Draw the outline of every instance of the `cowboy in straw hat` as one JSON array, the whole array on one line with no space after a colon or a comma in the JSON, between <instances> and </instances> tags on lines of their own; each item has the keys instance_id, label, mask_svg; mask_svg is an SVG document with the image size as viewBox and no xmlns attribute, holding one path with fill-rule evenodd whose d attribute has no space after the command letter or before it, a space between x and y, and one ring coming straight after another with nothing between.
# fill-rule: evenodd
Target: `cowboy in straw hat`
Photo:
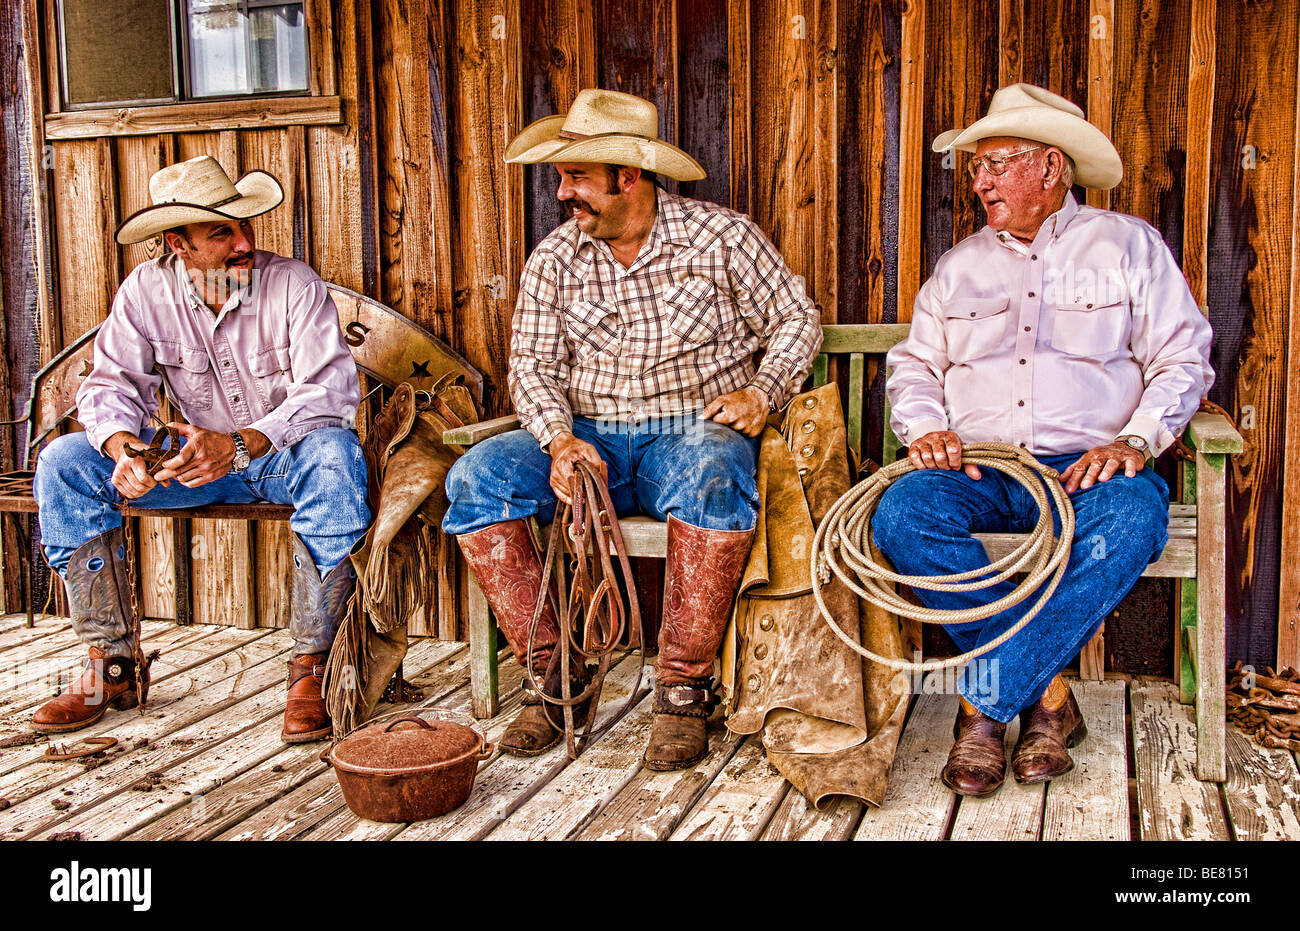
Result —
<instances>
[{"instance_id":1,"label":"cowboy in straw hat","mask_svg":"<svg viewBox=\"0 0 1300 931\"><path fill-rule=\"evenodd\" d=\"M1022 725L1011 763L1016 780L1028 784L1060 777L1074 766L1067 749L1087 736L1082 714L1060 674L1167 540L1168 488L1145 461L1172 445L1212 382L1210 330L1160 234L1141 219L1076 203L1071 183L1107 190L1120 182L1123 167L1113 144L1068 100L1041 88L1018 83L995 92L987 114L969 127L940 134L932 148L976 153L967 165L988 224L949 250L917 295L909 338L890 352L888 389L894 427L916 469L888 488L873 518L873 539L901 574L937 575L979 570L990 563L971 533L1025 530L1038 515L1028 492L1001 474L962 464L961 443L993 441L1016 443L1059 472L1076 514L1076 532L1067 572L1050 601L1022 632L976 661L989 675L964 677L954 745L940 778L953 792L979 797L993 794L1005 778L1005 724L1019 713ZM963 652L986 644L1020 619L1028 601L985 620L945 627ZM926 606L948 610L980 606L1009 594L1011 582L958 596L917 589Z\"/></svg>"},{"instance_id":2,"label":"cowboy in straw hat","mask_svg":"<svg viewBox=\"0 0 1300 931\"><path fill-rule=\"evenodd\" d=\"M668 523L664 616L659 636L654 723L645 755L646 766L660 771L688 767L704 757L713 668L756 525L756 442L770 411L781 406L806 376L821 340L817 311L775 248L750 219L724 208L657 189L650 171L682 181L704 178L704 170L688 154L658 138L658 114L653 103L627 94L595 89L580 91L568 113L533 122L509 144L507 162L556 164L559 200L571 217L537 246L524 269L512 331L508 386L524 429L479 443L448 474L449 508L442 527L457 539L518 659L542 679L559 633L548 606L528 651L529 629L541 587L541 568L526 520L535 515L550 521L558 500L567 501L576 461L586 461L605 474L620 514L644 511ZM559 715L532 696L500 742L508 753L536 755L559 740ZM558 672L542 683L552 696L561 692ZM754 366L754 353L766 348L761 366Z\"/></svg>"},{"instance_id":3,"label":"cowboy in straw hat","mask_svg":"<svg viewBox=\"0 0 1300 931\"><path fill-rule=\"evenodd\" d=\"M58 438L40 453L35 484L45 555L67 584L74 629L91 650L86 670L76 684L35 712L33 728L45 734L76 730L97 721L109 708L134 705L135 668L145 662L135 639L117 495L141 507L171 508L262 501L292 504L296 572L291 630L295 643L282 737L290 744L325 738L332 728L320 691L323 665L355 581L347 553L369 523L364 462L353 425L360 392L353 359L342 339L336 310L323 282L305 263L256 249L249 219L273 209L283 198L280 184L268 173L254 170L233 183L213 158L203 156L158 170L149 181L152 204L131 215L117 230L116 240L126 245L164 234L170 252L136 267L117 290L110 314L95 336L95 365L78 390L78 418L86 431ZM168 424L185 442L152 474L132 451L147 447L160 384L188 422Z\"/></svg>"}]
</instances>

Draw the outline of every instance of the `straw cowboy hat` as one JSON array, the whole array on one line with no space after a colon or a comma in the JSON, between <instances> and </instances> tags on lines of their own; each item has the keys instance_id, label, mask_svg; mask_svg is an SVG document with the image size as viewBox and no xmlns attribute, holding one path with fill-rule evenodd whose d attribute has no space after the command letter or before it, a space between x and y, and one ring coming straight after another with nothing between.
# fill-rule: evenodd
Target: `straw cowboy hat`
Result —
<instances>
[{"instance_id":1,"label":"straw cowboy hat","mask_svg":"<svg viewBox=\"0 0 1300 931\"><path fill-rule=\"evenodd\" d=\"M506 163L587 162L635 166L681 181L698 180L706 176L703 167L684 151L658 138L658 114L654 103L629 94L597 89L585 89L578 93L569 112L537 120L524 129L510 142L505 155Z\"/></svg>"},{"instance_id":2,"label":"straw cowboy hat","mask_svg":"<svg viewBox=\"0 0 1300 931\"><path fill-rule=\"evenodd\" d=\"M203 155L161 169L151 176L149 185L152 204L130 215L117 229L116 241L124 245L145 241L167 230L190 223L248 219L273 209L283 201L283 192L279 182L269 173L258 170L250 171L233 183L218 162L210 156Z\"/></svg>"},{"instance_id":3,"label":"straw cowboy hat","mask_svg":"<svg viewBox=\"0 0 1300 931\"><path fill-rule=\"evenodd\" d=\"M953 148L974 153L978 141L987 137L1006 136L1025 138L1059 148L1075 162L1077 183L1085 187L1106 190L1115 187L1123 177L1122 161L1115 147L1103 132L1087 122L1083 110L1063 97L1033 85L1017 83L995 91L986 115L964 129L946 131L933 140L932 150L938 152Z\"/></svg>"}]
</instances>

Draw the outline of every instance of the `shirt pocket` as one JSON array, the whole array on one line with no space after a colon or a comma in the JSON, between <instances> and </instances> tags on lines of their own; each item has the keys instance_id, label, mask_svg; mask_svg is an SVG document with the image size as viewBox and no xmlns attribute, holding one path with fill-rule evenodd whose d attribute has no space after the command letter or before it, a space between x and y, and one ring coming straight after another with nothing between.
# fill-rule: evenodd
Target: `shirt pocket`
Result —
<instances>
[{"instance_id":1,"label":"shirt pocket","mask_svg":"<svg viewBox=\"0 0 1300 931\"><path fill-rule=\"evenodd\" d=\"M270 347L258 351L250 360L249 372L252 376L255 388L263 404L270 408L278 407L285 399L288 386L292 381L292 371L290 351L288 345Z\"/></svg>"},{"instance_id":2,"label":"shirt pocket","mask_svg":"<svg viewBox=\"0 0 1300 931\"><path fill-rule=\"evenodd\" d=\"M1009 319L1006 312L1009 305L1008 298L965 298L952 301L945 309L945 330L948 346L948 358L955 364L967 363L987 356L995 352L1005 339Z\"/></svg>"},{"instance_id":3,"label":"shirt pocket","mask_svg":"<svg viewBox=\"0 0 1300 931\"><path fill-rule=\"evenodd\" d=\"M1053 325L1052 346L1063 354L1080 357L1103 357L1118 352L1126 346L1129 334L1128 302L1122 301L1105 304L1091 303L1064 303L1057 305Z\"/></svg>"},{"instance_id":4,"label":"shirt pocket","mask_svg":"<svg viewBox=\"0 0 1300 931\"><path fill-rule=\"evenodd\" d=\"M209 358L205 348L192 346L175 341L160 341L154 345L155 362L161 372L168 387L168 393L174 402L184 411L207 411L213 407L213 386Z\"/></svg>"},{"instance_id":5,"label":"shirt pocket","mask_svg":"<svg viewBox=\"0 0 1300 931\"><path fill-rule=\"evenodd\" d=\"M622 343L620 320L614 309L598 302L583 300L569 305L563 312L566 333L578 362L584 362L598 355L605 354L616 355Z\"/></svg>"},{"instance_id":6,"label":"shirt pocket","mask_svg":"<svg viewBox=\"0 0 1300 931\"><path fill-rule=\"evenodd\" d=\"M671 288L663 298L668 311L668 329L686 345L695 346L717 339L722 323L722 317L716 285L711 279L703 277L692 277Z\"/></svg>"}]
</instances>

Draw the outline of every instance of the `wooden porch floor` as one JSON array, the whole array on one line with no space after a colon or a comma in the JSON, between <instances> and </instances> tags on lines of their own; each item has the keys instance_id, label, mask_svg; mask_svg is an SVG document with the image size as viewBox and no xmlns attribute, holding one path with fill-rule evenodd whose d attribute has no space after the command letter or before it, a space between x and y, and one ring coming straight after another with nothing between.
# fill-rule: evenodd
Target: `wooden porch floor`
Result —
<instances>
[{"instance_id":1,"label":"wooden porch floor","mask_svg":"<svg viewBox=\"0 0 1300 931\"><path fill-rule=\"evenodd\" d=\"M110 711L98 724L58 742L71 745L84 736L114 736L119 743L94 764L44 761L45 741L22 743L30 713L78 668L82 655L63 618L46 618L29 631L17 615L0 619L0 839L48 838L73 832L85 839L724 839L1300 839L1300 774L1292 754L1262 748L1228 727L1229 779L1221 786L1195 780L1193 717L1168 681L1137 679L1075 684L1091 735L1075 752L1076 771L1046 786L1026 787L1010 781L990 800L959 800L937 782L951 739L955 697L924 694L914 704L882 808L874 810L841 798L822 812L812 810L766 762L756 738L739 739L713 724L710 755L692 771L666 774L642 770L640 760L651 717L646 694L621 722L573 763L560 747L531 760L497 755L482 767L467 805L442 818L405 826L362 822L346 808L331 771L318 758L322 744L288 747L279 740L289 639L285 631L145 623L148 649L162 649L147 713ZM423 705L466 712L470 704L465 644L422 640L412 643L405 674L425 691ZM607 681L606 714L638 684L636 656L618 663ZM494 742L519 706L518 686L504 691L502 713L485 727ZM517 670L503 662L502 682L518 683Z\"/></svg>"}]
</instances>

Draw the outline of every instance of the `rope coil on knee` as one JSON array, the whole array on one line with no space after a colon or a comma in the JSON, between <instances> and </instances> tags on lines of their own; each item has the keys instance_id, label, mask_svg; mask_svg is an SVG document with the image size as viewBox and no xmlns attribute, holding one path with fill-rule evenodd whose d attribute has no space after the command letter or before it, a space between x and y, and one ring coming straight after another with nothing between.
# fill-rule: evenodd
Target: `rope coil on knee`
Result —
<instances>
[{"instance_id":1,"label":"rope coil on knee","mask_svg":"<svg viewBox=\"0 0 1300 931\"><path fill-rule=\"evenodd\" d=\"M1033 530L1016 549L985 567L951 575L913 576L896 573L874 559L870 533L871 518L888 485L916 468L906 459L890 464L846 492L829 510L815 533L810 564L813 595L822 618L845 644L867 659L898 671L922 673L960 666L1002 645L1026 626L1046 604L1055 591L1067 567L1075 525L1073 508L1056 471L1042 464L1021 447L1003 443L976 443L963 446L962 463L999 471L1023 485L1038 506L1039 518ZM959 656L919 663L882 656L863 647L840 627L825 604L821 587L830 584L833 574L860 598L898 615L926 623L948 626L982 620L1027 600L1042 585L1043 591L1018 622L995 639ZM930 609L905 600L891 587L895 582L919 589L950 593L977 591L997 584L1021 572L1026 576L1009 594L986 605L956 610ZM1061 520L1061 535L1055 534L1049 503L1054 503Z\"/></svg>"}]
</instances>

